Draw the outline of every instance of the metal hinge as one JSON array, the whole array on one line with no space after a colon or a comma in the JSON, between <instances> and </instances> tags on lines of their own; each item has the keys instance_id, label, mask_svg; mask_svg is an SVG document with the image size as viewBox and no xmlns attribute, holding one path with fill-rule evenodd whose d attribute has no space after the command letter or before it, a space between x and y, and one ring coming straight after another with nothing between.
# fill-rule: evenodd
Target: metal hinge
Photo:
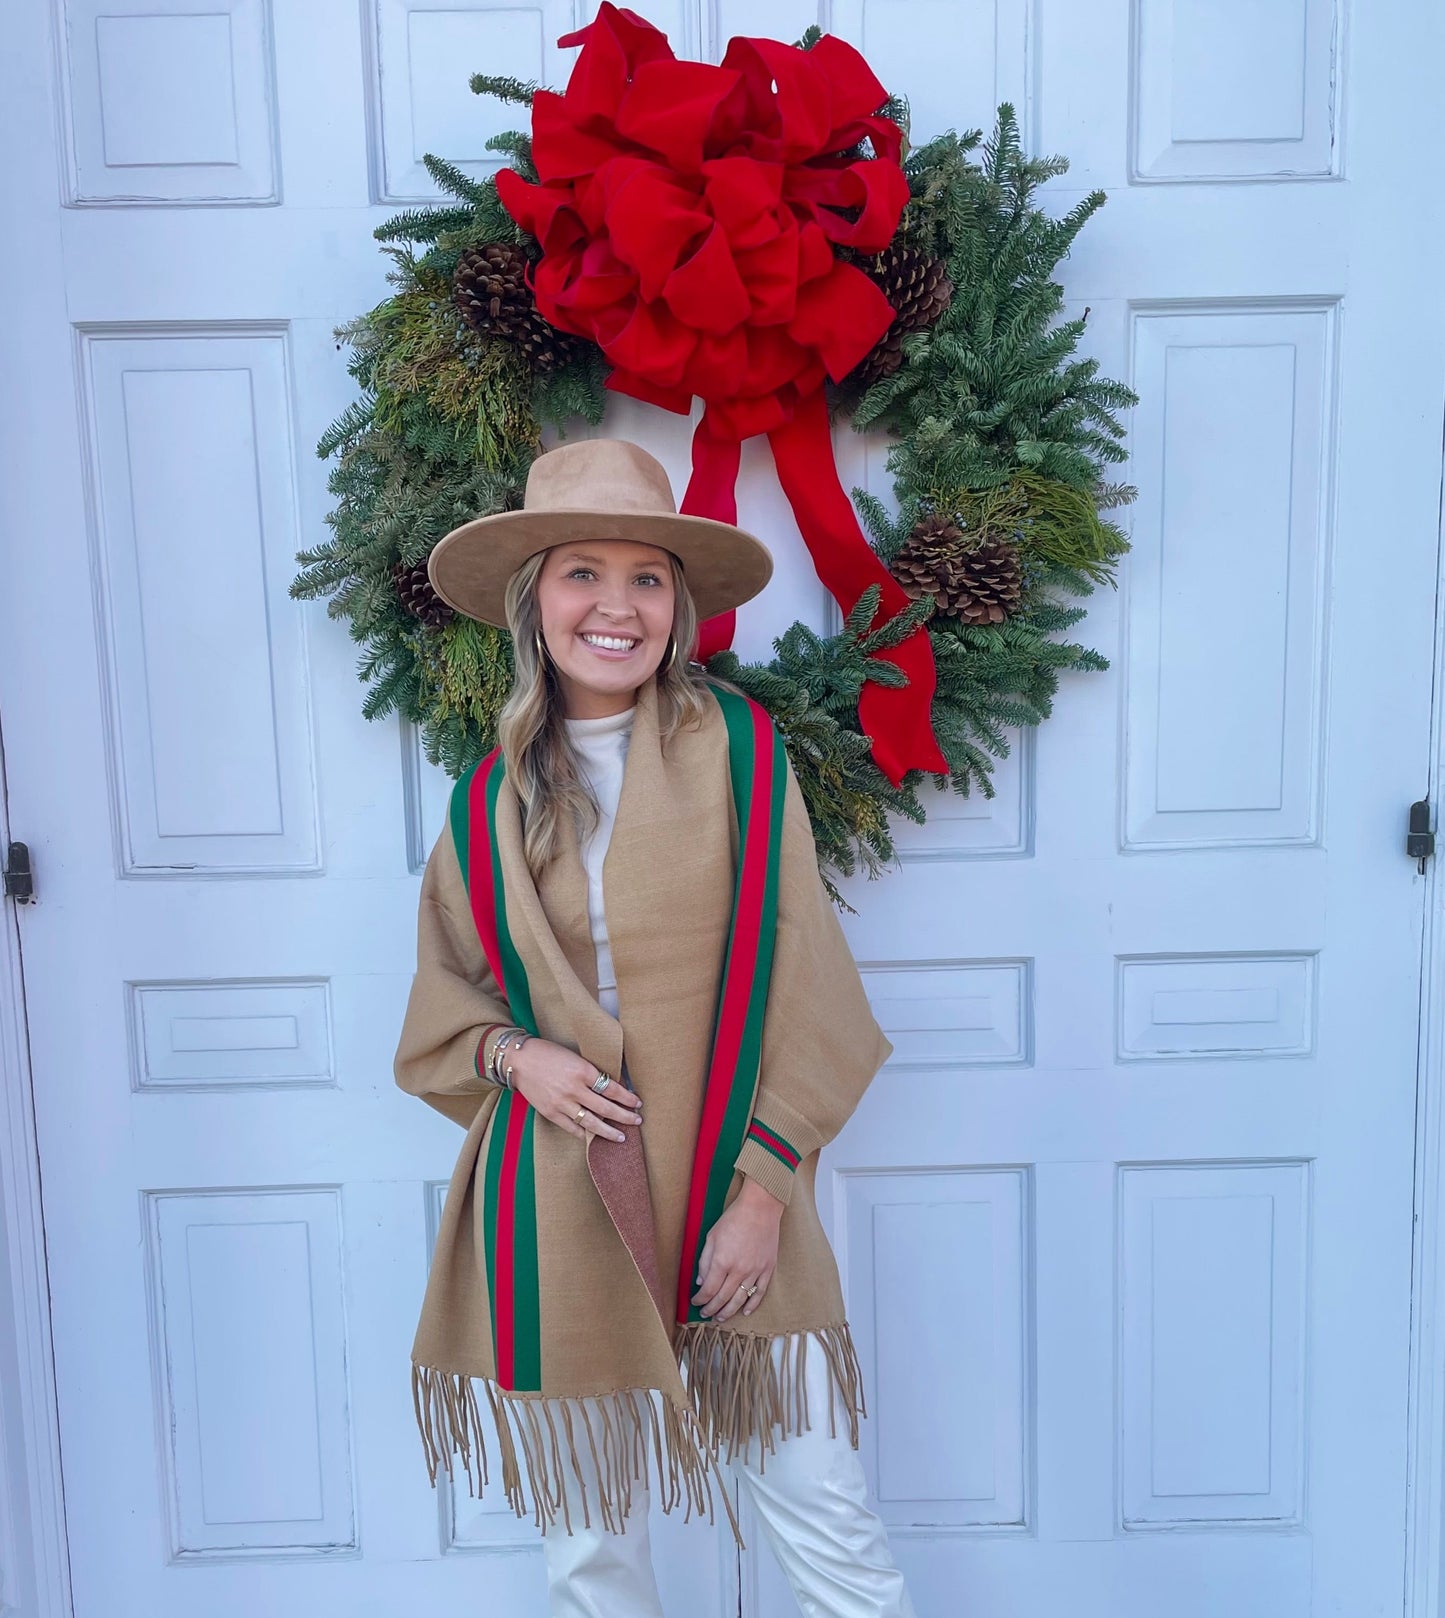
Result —
<instances>
[{"instance_id":1,"label":"metal hinge","mask_svg":"<svg viewBox=\"0 0 1445 1618\"><path fill-rule=\"evenodd\" d=\"M1407 856L1417 860L1420 874L1425 873L1427 859L1435 852L1435 839L1431 824L1429 799L1421 799L1410 806L1406 848Z\"/></svg>"},{"instance_id":2,"label":"metal hinge","mask_svg":"<svg viewBox=\"0 0 1445 1618\"><path fill-rule=\"evenodd\" d=\"M31 904L35 902L32 872L28 846L22 842L10 842L3 872L3 890L6 897L14 898L19 903Z\"/></svg>"}]
</instances>

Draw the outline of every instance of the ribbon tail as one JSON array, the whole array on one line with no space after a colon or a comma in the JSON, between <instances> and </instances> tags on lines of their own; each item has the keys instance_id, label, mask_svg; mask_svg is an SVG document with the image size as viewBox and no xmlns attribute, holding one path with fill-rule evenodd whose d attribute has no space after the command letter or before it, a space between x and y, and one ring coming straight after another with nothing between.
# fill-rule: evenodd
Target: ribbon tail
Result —
<instances>
[{"instance_id":1,"label":"ribbon tail","mask_svg":"<svg viewBox=\"0 0 1445 1618\"><path fill-rule=\"evenodd\" d=\"M737 520L736 485L740 467L741 441L736 437L718 433L709 410L705 410L694 431L692 442L692 472L680 509L681 514L699 516L732 524ZM702 621L699 630L697 659L705 664L713 654L732 646L737 613L731 610Z\"/></svg>"},{"instance_id":2,"label":"ribbon tail","mask_svg":"<svg viewBox=\"0 0 1445 1618\"><path fill-rule=\"evenodd\" d=\"M871 583L882 587L874 628L910 604L908 595L877 558L859 525L853 506L837 475L824 396L820 390L800 400L792 418L768 433L779 480L821 580L846 613ZM871 739L872 754L878 766L896 787L910 769L946 774L949 770L932 729L931 702L936 683L936 669L926 628L920 627L897 646L872 655L895 664L907 676L908 684L897 690L866 681L859 698L860 727Z\"/></svg>"}]
</instances>

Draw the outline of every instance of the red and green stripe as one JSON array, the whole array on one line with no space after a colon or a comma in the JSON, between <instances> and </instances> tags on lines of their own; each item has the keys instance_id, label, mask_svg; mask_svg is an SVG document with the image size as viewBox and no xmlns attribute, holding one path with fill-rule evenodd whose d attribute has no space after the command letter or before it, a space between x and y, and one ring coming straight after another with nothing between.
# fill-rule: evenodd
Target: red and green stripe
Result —
<instances>
[{"instance_id":1,"label":"red and green stripe","mask_svg":"<svg viewBox=\"0 0 1445 1618\"><path fill-rule=\"evenodd\" d=\"M502 1092L490 1128L482 1174L483 1234L497 1382L513 1391L541 1391L540 1313L534 1144L536 1112L518 1092ZM526 972L509 930L500 855L495 836L495 803L506 768L500 747L482 759L470 777L462 776L450 797L450 827L482 947L515 1023L537 1033Z\"/></svg>"},{"instance_id":2,"label":"red and green stripe","mask_svg":"<svg viewBox=\"0 0 1445 1618\"><path fill-rule=\"evenodd\" d=\"M779 862L787 773L785 751L765 709L740 694L714 689L727 729L730 780L738 824L739 847L728 942L716 1010L701 1119L688 1194L677 1293L678 1321L703 1319L690 1302L703 1242L722 1211L744 1140L752 1136L794 1168L799 1157L788 1142L751 1119L761 1064L762 1033L775 942ZM540 1335L534 1135L535 1112L518 1093L509 1091L499 1097L482 1170L483 1231L498 1382L507 1389L540 1392ZM451 798L451 828L480 941L515 1023L537 1032L526 972L508 929L505 890L495 831L495 805L506 767L499 748L459 781Z\"/></svg>"},{"instance_id":3,"label":"red and green stripe","mask_svg":"<svg viewBox=\"0 0 1445 1618\"><path fill-rule=\"evenodd\" d=\"M760 1068L762 1033L776 932L778 869L787 770L782 741L762 706L739 694L714 689L727 726L730 776L740 835L731 924L717 1006L701 1120L690 1184L677 1289L677 1321L702 1320L701 1311L691 1304L702 1247L707 1234L720 1215L750 1121Z\"/></svg>"},{"instance_id":4,"label":"red and green stripe","mask_svg":"<svg viewBox=\"0 0 1445 1618\"><path fill-rule=\"evenodd\" d=\"M782 1136L754 1118L749 1127L748 1137L773 1155L791 1171L796 1170L801 1154Z\"/></svg>"}]
</instances>

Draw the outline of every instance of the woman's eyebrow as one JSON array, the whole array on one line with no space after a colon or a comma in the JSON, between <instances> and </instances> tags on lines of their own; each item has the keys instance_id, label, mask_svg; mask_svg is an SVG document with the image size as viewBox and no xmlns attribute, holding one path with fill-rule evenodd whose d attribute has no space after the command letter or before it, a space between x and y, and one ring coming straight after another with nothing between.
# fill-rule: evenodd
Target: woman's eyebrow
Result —
<instances>
[{"instance_id":1,"label":"woman's eyebrow","mask_svg":"<svg viewBox=\"0 0 1445 1618\"><path fill-rule=\"evenodd\" d=\"M587 562L598 566L605 565L604 560L593 554L580 551L570 550L564 553L564 562L579 561ZM663 564L650 560L645 560L632 564L636 570L647 570L656 571Z\"/></svg>"}]
</instances>

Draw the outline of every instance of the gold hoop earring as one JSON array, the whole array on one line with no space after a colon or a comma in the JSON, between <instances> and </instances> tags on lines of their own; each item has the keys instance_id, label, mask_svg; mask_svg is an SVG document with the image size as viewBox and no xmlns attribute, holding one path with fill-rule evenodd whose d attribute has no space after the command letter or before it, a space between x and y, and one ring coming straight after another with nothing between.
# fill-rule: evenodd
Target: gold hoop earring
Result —
<instances>
[{"instance_id":1,"label":"gold hoop earring","mask_svg":"<svg viewBox=\"0 0 1445 1618\"><path fill-rule=\"evenodd\" d=\"M534 637L538 659L545 666L547 660L543 638L539 627L534 630Z\"/></svg>"},{"instance_id":2,"label":"gold hoop earring","mask_svg":"<svg viewBox=\"0 0 1445 1618\"><path fill-rule=\"evenodd\" d=\"M669 655L661 670L662 674L670 674L676 661L678 648L678 644L675 637L669 636Z\"/></svg>"}]
</instances>

